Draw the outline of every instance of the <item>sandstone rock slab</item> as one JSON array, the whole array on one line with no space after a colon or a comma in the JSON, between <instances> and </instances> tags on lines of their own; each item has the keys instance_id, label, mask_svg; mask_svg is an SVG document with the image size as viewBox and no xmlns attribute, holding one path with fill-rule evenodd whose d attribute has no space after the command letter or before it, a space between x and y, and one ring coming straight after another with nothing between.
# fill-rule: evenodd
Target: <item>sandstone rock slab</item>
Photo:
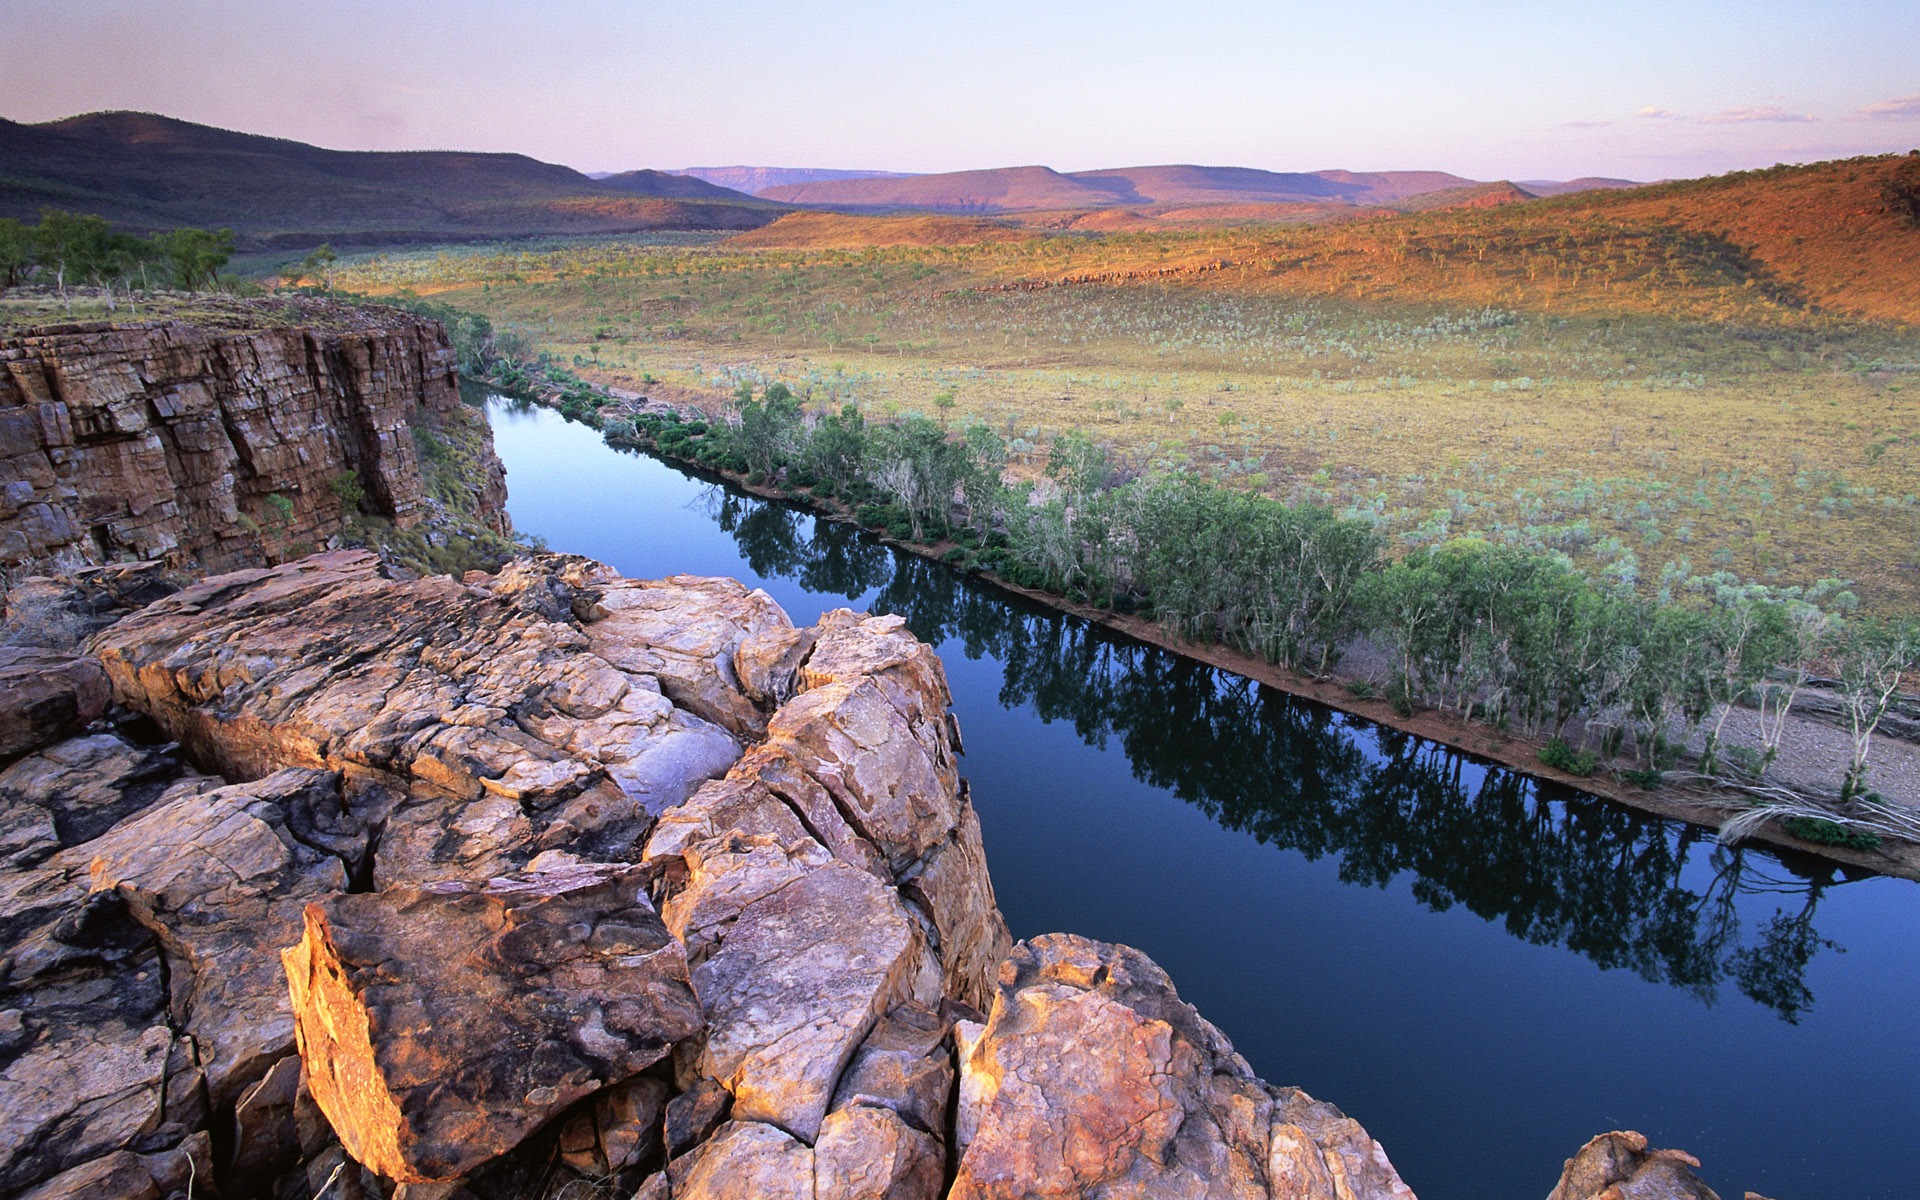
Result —
<instances>
[{"instance_id":1,"label":"sandstone rock slab","mask_svg":"<svg viewBox=\"0 0 1920 1200\"><path fill-rule=\"evenodd\" d=\"M0 648L0 762L75 735L103 713L111 696L105 671L95 658L15 646L4 646Z\"/></svg>"},{"instance_id":2,"label":"sandstone rock slab","mask_svg":"<svg viewBox=\"0 0 1920 1200\"><path fill-rule=\"evenodd\" d=\"M583 864L471 884L445 883L339 897L307 907L304 938L284 956L311 1093L354 1158L391 1179L413 1183L449 1181L509 1149L571 1104L607 1085L621 1083L663 1057L700 1027L700 1007L689 984L684 952L661 924L645 894L646 872L640 868Z\"/></svg>"},{"instance_id":3,"label":"sandstone rock slab","mask_svg":"<svg viewBox=\"0 0 1920 1200\"><path fill-rule=\"evenodd\" d=\"M733 1095L735 1120L768 1120L809 1144L817 1135L844 1066L883 1013L906 1000L937 997L938 983L924 939L892 891L865 872L838 862L827 862L746 904L727 929L718 949L693 972L708 1027L700 1072L721 1081Z\"/></svg>"}]
</instances>

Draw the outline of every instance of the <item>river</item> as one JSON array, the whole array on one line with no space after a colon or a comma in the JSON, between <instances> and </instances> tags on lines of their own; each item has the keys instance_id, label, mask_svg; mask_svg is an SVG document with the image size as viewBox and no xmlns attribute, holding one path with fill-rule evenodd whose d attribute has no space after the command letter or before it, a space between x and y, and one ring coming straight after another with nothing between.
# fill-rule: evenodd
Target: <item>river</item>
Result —
<instances>
[{"instance_id":1,"label":"river","mask_svg":"<svg viewBox=\"0 0 1920 1200\"><path fill-rule=\"evenodd\" d=\"M1054 614L792 507L734 492L642 455L620 452L548 411L497 398L489 405L516 528L640 578L682 573L730 575L766 589L800 625L837 606L900 613L945 661L997 896L1016 938L1063 929L1148 952L1265 1077L1335 1103L1377 1137L1421 1200L1541 1200L1586 1137L1628 1127L1700 1157L1707 1181L1729 1198L1749 1189L1782 1200L1909 1200L1920 1130L1920 891L1908 881L1856 876L1811 859L1716 847L1710 835L1521 775Z\"/></svg>"}]
</instances>

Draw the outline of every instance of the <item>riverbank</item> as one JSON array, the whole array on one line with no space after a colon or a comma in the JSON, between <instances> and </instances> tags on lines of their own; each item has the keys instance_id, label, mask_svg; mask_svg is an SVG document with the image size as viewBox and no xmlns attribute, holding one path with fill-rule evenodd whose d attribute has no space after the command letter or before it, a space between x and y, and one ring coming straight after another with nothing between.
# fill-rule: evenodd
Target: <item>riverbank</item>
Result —
<instances>
[{"instance_id":1,"label":"riverbank","mask_svg":"<svg viewBox=\"0 0 1920 1200\"><path fill-rule=\"evenodd\" d=\"M964 547L949 541L919 542L859 521L854 504L783 486L772 480L679 454L655 442L642 427L631 437L609 436L610 443L634 449L761 498L789 502L830 521L859 528L885 544L946 566L1026 601L1083 619L1120 635L1207 664L1386 726L1457 748L1534 777L1558 783L1638 810L1716 830L1744 808L1725 791L1685 783L1671 775L1653 790L1625 778L1560 772L1539 760L1546 742L1428 708L1404 709L1379 695L1378 681L1356 672L1319 676L1296 673L1220 643L1198 642L1174 635L1155 622L1020 585L976 563L965 563ZM599 430L610 420L666 416L711 419L696 396L674 396L674 403L620 389L600 389L606 398L588 407L576 396L551 387L546 394L520 395ZM1861 869L1920 880L1920 845L1888 838L1872 849L1824 844L1793 835L1773 822L1748 835L1747 839ZM1824 742L1835 742L1842 735L1820 722L1795 716L1774 775L1817 778ZM1877 747L1876 778L1920 778L1920 748L1888 740ZM1895 787L1890 794L1903 799L1914 792Z\"/></svg>"}]
</instances>

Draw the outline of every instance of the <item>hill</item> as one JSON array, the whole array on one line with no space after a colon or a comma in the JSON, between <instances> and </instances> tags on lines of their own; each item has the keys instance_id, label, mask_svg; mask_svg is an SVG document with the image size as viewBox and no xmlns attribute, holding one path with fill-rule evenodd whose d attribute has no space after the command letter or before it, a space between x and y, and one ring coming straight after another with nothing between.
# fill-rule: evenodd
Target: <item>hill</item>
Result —
<instances>
[{"instance_id":1,"label":"hill","mask_svg":"<svg viewBox=\"0 0 1920 1200\"><path fill-rule=\"evenodd\" d=\"M32 220L44 204L97 214L135 230L191 225L233 227L244 247L301 246L328 240L344 246L539 234L631 232L655 229L744 229L768 223L778 215L777 205L741 195L683 195L668 189L688 186L650 172L598 182L568 168L520 155L447 151L374 152L334 151L287 140L212 128L153 114L110 111L35 125L0 120L0 215Z\"/></svg>"},{"instance_id":2,"label":"hill","mask_svg":"<svg viewBox=\"0 0 1920 1200\"><path fill-rule=\"evenodd\" d=\"M793 184L764 189L762 197L798 206L870 211L910 208L955 212L1002 212L1038 209L1096 209L1127 203L1104 184L1082 182L1045 166L1023 166L893 178L868 178Z\"/></svg>"},{"instance_id":3,"label":"hill","mask_svg":"<svg viewBox=\"0 0 1920 1200\"><path fill-rule=\"evenodd\" d=\"M1347 208L1353 219L1238 231L1227 227L1179 243L1183 259L1207 286L1409 303L1483 304L1554 313L1658 313L1715 319L1807 311L1920 324L1920 152L1748 172L1628 189L1596 189L1536 200L1514 184L1478 185L1418 195L1392 208ZM1061 248L1051 278L1076 281L1164 277L1169 260L1158 244L1118 242ZM1036 272L1025 262L1006 265L1030 282Z\"/></svg>"},{"instance_id":4,"label":"hill","mask_svg":"<svg viewBox=\"0 0 1920 1200\"><path fill-rule=\"evenodd\" d=\"M1567 181L1537 180L1525 180L1517 181L1518 186L1537 196L1552 196L1592 190L1614 190L1645 186L1641 183L1622 179L1589 176Z\"/></svg>"},{"instance_id":5,"label":"hill","mask_svg":"<svg viewBox=\"0 0 1920 1200\"><path fill-rule=\"evenodd\" d=\"M595 181L601 185L637 195L666 198L715 200L751 204L755 198L741 191L688 175L651 169L640 169L598 176Z\"/></svg>"},{"instance_id":6,"label":"hill","mask_svg":"<svg viewBox=\"0 0 1920 1200\"><path fill-rule=\"evenodd\" d=\"M770 188L788 185L870 178L908 178L913 174L875 170L771 167L761 166L728 166L724 167L688 167L671 173L691 177L748 194L760 194Z\"/></svg>"}]
</instances>

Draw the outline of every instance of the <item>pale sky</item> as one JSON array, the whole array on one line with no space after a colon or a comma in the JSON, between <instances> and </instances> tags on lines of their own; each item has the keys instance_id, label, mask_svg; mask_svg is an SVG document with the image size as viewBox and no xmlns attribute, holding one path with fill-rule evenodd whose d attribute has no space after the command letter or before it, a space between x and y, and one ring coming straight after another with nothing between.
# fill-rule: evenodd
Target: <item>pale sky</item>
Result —
<instances>
[{"instance_id":1,"label":"pale sky","mask_svg":"<svg viewBox=\"0 0 1920 1200\"><path fill-rule=\"evenodd\" d=\"M1915 0L1591 0L1587 3L1405 0L1257 4L1254 0L975 0L858 0L832 4L790 0L458 0L0 0L0 117L29 122L106 109L134 109L342 149L512 150L590 171L738 164L936 171L1041 163L1065 170L1181 162L1297 170L1441 169L1480 179L1564 178L1592 174L1651 179L1920 147L1920 3Z\"/></svg>"}]
</instances>

